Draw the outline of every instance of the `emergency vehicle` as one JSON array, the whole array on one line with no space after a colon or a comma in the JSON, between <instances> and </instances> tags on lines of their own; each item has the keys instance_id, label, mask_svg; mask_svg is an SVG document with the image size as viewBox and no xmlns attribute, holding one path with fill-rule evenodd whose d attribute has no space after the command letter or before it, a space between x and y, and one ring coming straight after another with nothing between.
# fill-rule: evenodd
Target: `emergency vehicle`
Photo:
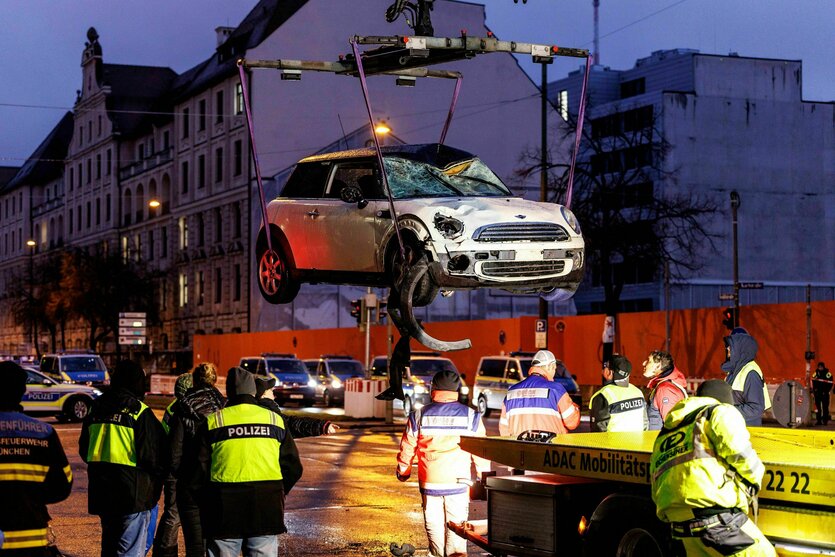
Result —
<instances>
[{"instance_id":1,"label":"emergency vehicle","mask_svg":"<svg viewBox=\"0 0 835 557\"><path fill-rule=\"evenodd\" d=\"M635 557L665 557L671 555L670 528L656 517L654 504L650 495L650 458L657 432L607 433L570 433L544 442L530 442L537 438L533 433L528 441L494 438L461 437L461 447L471 453L531 474L486 478L487 498L487 519L460 524L449 523L449 528L494 555L556 556L571 555ZM835 432L754 427L749 429L753 446L766 466L757 514L750 516L774 545L780 556L819 555L835 556Z\"/></svg>"},{"instance_id":2,"label":"emergency vehicle","mask_svg":"<svg viewBox=\"0 0 835 557\"><path fill-rule=\"evenodd\" d=\"M29 368L24 368L27 373L27 380L26 391L22 399L23 412L30 415L49 416L57 416L60 420L73 421L82 421L88 415L93 401L103 393L95 387L70 383L60 383L42 373Z\"/></svg>"}]
</instances>

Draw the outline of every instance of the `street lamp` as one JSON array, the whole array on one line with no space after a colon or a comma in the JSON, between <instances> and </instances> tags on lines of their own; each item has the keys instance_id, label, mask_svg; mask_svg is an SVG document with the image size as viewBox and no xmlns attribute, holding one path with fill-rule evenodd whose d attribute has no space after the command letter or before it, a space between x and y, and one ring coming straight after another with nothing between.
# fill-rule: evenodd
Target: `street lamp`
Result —
<instances>
[{"instance_id":1,"label":"street lamp","mask_svg":"<svg viewBox=\"0 0 835 557\"><path fill-rule=\"evenodd\" d=\"M157 209L161 205L160 201L154 198L153 198L148 202L149 207L153 209Z\"/></svg>"},{"instance_id":2,"label":"street lamp","mask_svg":"<svg viewBox=\"0 0 835 557\"><path fill-rule=\"evenodd\" d=\"M738 259L738 221L737 212L741 202L740 197L737 190L730 191L730 201L732 212L732 233L733 271L733 298L734 302L733 327L735 328L739 326L739 282Z\"/></svg>"},{"instance_id":3,"label":"street lamp","mask_svg":"<svg viewBox=\"0 0 835 557\"><path fill-rule=\"evenodd\" d=\"M37 344L37 321L34 315L34 263L33 258L37 241L31 238L26 241L26 245L29 249L28 288L29 290L28 295L29 317L31 324L30 330L31 338L31 345L35 352L35 356L39 356Z\"/></svg>"}]
</instances>

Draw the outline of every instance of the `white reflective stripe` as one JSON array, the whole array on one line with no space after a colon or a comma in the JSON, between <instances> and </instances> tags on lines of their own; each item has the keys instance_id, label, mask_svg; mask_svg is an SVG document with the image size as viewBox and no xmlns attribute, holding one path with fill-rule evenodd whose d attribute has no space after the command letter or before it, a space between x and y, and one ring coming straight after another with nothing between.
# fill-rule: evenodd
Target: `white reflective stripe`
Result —
<instances>
[{"instance_id":1,"label":"white reflective stripe","mask_svg":"<svg viewBox=\"0 0 835 557\"><path fill-rule=\"evenodd\" d=\"M513 389L508 391L507 395L507 399L510 400L525 398L548 398L551 389L543 388L525 388L523 389Z\"/></svg>"},{"instance_id":2,"label":"white reflective stripe","mask_svg":"<svg viewBox=\"0 0 835 557\"><path fill-rule=\"evenodd\" d=\"M570 416L578 411L575 405L573 403L569 408L564 411L560 412L563 417L567 417Z\"/></svg>"},{"instance_id":3,"label":"white reflective stripe","mask_svg":"<svg viewBox=\"0 0 835 557\"><path fill-rule=\"evenodd\" d=\"M427 416L425 415L421 417L421 425L424 427L451 427L469 430L470 420L467 416L443 416L433 415Z\"/></svg>"},{"instance_id":4,"label":"white reflective stripe","mask_svg":"<svg viewBox=\"0 0 835 557\"><path fill-rule=\"evenodd\" d=\"M552 408L519 408L509 410L506 414L507 416L528 415L546 415L558 417L560 415L558 411Z\"/></svg>"},{"instance_id":5,"label":"white reflective stripe","mask_svg":"<svg viewBox=\"0 0 835 557\"><path fill-rule=\"evenodd\" d=\"M502 417L501 416L499 424L500 423L502 425L508 425L509 421L508 423L507 415L506 415Z\"/></svg>"},{"instance_id":6,"label":"white reflective stripe","mask_svg":"<svg viewBox=\"0 0 835 557\"><path fill-rule=\"evenodd\" d=\"M449 482L451 483L422 483L421 486L424 490L439 490L459 488L464 488L468 489L468 485L466 484L455 482L456 483Z\"/></svg>"}]
</instances>

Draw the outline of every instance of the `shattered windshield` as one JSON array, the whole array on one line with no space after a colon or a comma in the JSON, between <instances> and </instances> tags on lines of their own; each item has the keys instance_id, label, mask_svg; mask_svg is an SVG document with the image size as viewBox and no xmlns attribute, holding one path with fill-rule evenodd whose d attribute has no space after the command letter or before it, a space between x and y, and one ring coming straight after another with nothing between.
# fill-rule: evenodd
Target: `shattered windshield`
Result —
<instances>
[{"instance_id":1,"label":"shattered windshield","mask_svg":"<svg viewBox=\"0 0 835 557\"><path fill-rule=\"evenodd\" d=\"M494 196L498 197L513 196L498 177L480 159L476 158L455 162L442 169L429 164L398 157L384 157L388 181L394 198L437 197L475 197Z\"/></svg>"}]
</instances>

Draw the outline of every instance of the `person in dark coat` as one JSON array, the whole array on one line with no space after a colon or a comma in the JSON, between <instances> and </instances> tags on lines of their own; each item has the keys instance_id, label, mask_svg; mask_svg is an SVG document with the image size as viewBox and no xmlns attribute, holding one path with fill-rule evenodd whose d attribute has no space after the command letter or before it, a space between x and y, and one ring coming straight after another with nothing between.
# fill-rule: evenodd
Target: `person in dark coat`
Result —
<instances>
[{"instance_id":1,"label":"person in dark coat","mask_svg":"<svg viewBox=\"0 0 835 557\"><path fill-rule=\"evenodd\" d=\"M27 372L16 363L5 361L0 363L0 445L3 449L0 453L0 520L0 557L47 557L52 554L48 548L48 524L51 519L46 505L65 500L70 495L73 479L71 470L57 433L52 426L22 413L21 401L26 391Z\"/></svg>"},{"instance_id":2,"label":"person in dark coat","mask_svg":"<svg viewBox=\"0 0 835 557\"><path fill-rule=\"evenodd\" d=\"M826 366L824 362L819 362L812 379L812 383L816 406L816 417L817 415L816 425L827 425L830 418L829 411L829 405L830 393L833 389L833 376Z\"/></svg>"},{"instance_id":3,"label":"person in dark coat","mask_svg":"<svg viewBox=\"0 0 835 557\"><path fill-rule=\"evenodd\" d=\"M287 531L284 522L284 498L300 478L303 470L295 444L281 416L257 404L254 374L235 366L229 370L226 383L228 402L223 409L211 415L198 431L198 465L192 478L192 485L199 494L202 527L207 536L207 554L211 557L237 556L241 551L245 557L277 554L277 535Z\"/></svg>"},{"instance_id":4,"label":"person in dark coat","mask_svg":"<svg viewBox=\"0 0 835 557\"><path fill-rule=\"evenodd\" d=\"M102 531L101 557L142 557L146 550L146 538L152 509L156 506L161 494L163 481L169 471L170 457L168 443L164 429L150 408L142 402L145 392L145 373L138 363L128 360L117 362L112 375L110 389L94 401L90 413L84 422L79 440L79 454L88 465L88 513L100 516Z\"/></svg>"},{"instance_id":5,"label":"person in dark coat","mask_svg":"<svg viewBox=\"0 0 835 557\"><path fill-rule=\"evenodd\" d=\"M169 435L172 457L172 469L177 479L177 501L187 557L204 557L206 552L198 502L188 480L192 476L197 464L197 430L206 420L207 416L224 407L226 400L215 387L217 379L217 370L214 364L206 362L197 365L192 372L193 386L175 406L170 424L171 429Z\"/></svg>"},{"instance_id":6,"label":"person in dark coat","mask_svg":"<svg viewBox=\"0 0 835 557\"><path fill-rule=\"evenodd\" d=\"M338 430L339 426L330 421L307 417L286 416L274 398L273 388L276 382L275 378L256 376L256 398L259 405L274 412L282 417L288 430L294 439L332 434Z\"/></svg>"},{"instance_id":7,"label":"person in dark coat","mask_svg":"<svg viewBox=\"0 0 835 557\"><path fill-rule=\"evenodd\" d=\"M758 350L758 345L756 341L745 329L738 327L733 330L731 334L723 339L725 344L726 352L726 362L721 365L721 369L727 374L726 381L732 387L735 407L741 412L748 426L761 426L763 413L772 407L764 378L764 374L755 360Z\"/></svg>"}]
</instances>

